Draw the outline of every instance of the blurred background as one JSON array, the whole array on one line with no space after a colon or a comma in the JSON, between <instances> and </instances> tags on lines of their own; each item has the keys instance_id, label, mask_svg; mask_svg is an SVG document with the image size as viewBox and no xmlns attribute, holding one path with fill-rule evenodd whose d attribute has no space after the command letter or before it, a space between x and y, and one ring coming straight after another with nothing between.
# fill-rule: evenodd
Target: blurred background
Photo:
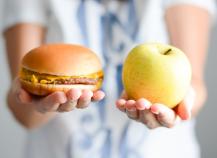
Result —
<instances>
[{"instance_id":1,"label":"blurred background","mask_svg":"<svg viewBox=\"0 0 217 158\"><path fill-rule=\"evenodd\" d=\"M198 117L197 122L197 134L200 145L201 146L202 158L217 158L217 113L216 115L217 107L217 70L216 72L217 64L217 25L215 24L211 34L209 51L207 59L206 74L206 81L208 88L208 94L209 92L208 99L206 105ZM22 127L17 124L7 108L6 103L6 94L9 86L10 80L7 64L6 55L4 49L4 43L1 33L0 36L0 79L1 83L0 88L0 158L22 158L21 154L23 150L23 145L25 142L25 131ZM2 0L0 0L0 31L1 29L1 24L2 8L1 8L3 4Z\"/></svg>"}]
</instances>

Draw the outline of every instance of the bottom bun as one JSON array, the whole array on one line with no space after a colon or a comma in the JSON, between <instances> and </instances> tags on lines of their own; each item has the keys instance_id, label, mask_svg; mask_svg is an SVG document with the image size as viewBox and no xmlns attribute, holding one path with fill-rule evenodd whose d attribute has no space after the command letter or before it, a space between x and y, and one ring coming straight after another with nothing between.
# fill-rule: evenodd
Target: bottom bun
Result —
<instances>
[{"instance_id":1,"label":"bottom bun","mask_svg":"<svg viewBox=\"0 0 217 158\"><path fill-rule=\"evenodd\" d=\"M24 89L30 93L35 95L44 96L48 95L54 92L59 91L67 92L69 90L73 88L80 89L88 89L94 91L98 90L98 86L97 85L93 85L77 84L69 85L57 84L59 85L51 84L46 84L34 83L20 79L21 84L23 89Z\"/></svg>"}]
</instances>

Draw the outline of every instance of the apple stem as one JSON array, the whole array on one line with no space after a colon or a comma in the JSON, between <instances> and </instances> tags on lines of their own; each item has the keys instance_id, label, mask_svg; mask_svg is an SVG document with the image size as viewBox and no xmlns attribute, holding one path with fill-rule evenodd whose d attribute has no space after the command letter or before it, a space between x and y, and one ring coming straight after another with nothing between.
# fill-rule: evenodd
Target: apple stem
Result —
<instances>
[{"instance_id":1,"label":"apple stem","mask_svg":"<svg viewBox=\"0 0 217 158\"><path fill-rule=\"evenodd\" d=\"M171 48L167 50L164 54L165 55L166 55L171 51L173 50Z\"/></svg>"}]
</instances>

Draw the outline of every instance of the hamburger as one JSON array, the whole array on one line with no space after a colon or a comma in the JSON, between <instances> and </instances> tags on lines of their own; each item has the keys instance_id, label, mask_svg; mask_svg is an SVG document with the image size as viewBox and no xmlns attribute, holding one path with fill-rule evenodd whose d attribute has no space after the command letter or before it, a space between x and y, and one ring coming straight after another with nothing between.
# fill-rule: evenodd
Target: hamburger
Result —
<instances>
[{"instance_id":1,"label":"hamburger","mask_svg":"<svg viewBox=\"0 0 217 158\"><path fill-rule=\"evenodd\" d=\"M102 65L99 59L95 53L89 49L79 45L61 44L49 44L47 45L43 45L39 47L32 50L25 55L22 60L19 78L22 86L25 90L35 95L44 96L56 91L62 91L66 92L70 89L74 88L85 89L89 89L93 91L97 90L101 87L103 79L103 74Z\"/></svg>"}]
</instances>

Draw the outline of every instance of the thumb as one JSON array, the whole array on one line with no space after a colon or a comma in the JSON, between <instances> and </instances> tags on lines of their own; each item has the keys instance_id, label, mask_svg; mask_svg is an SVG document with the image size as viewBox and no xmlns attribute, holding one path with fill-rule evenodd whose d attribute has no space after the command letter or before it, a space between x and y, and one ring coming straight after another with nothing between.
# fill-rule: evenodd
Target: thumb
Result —
<instances>
[{"instance_id":1,"label":"thumb","mask_svg":"<svg viewBox=\"0 0 217 158\"><path fill-rule=\"evenodd\" d=\"M21 87L18 91L18 98L20 102L26 104L26 103L30 103L32 100L32 98L30 94L23 89Z\"/></svg>"},{"instance_id":2,"label":"thumb","mask_svg":"<svg viewBox=\"0 0 217 158\"><path fill-rule=\"evenodd\" d=\"M35 100L36 104L38 105L37 107L38 111L42 112L55 111L58 109L59 105L65 103L67 100L67 98L64 92L53 92L53 93L45 97L41 98L37 100Z\"/></svg>"},{"instance_id":3,"label":"thumb","mask_svg":"<svg viewBox=\"0 0 217 158\"><path fill-rule=\"evenodd\" d=\"M185 98L177 107L177 115L179 115L182 120L186 120L190 119L191 115L191 113L193 106L195 102L195 92L193 88L191 87L188 92Z\"/></svg>"},{"instance_id":4,"label":"thumb","mask_svg":"<svg viewBox=\"0 0 217 158\"><path fill-rule=\"evenodd\" d=\"M178 106L176 112L177 110L177 115L179 115L179 116L182 120L186 120L190 119L191 115L191 111L188 109L187 105L183 100Z\"/></svg>"},{"instance_id":5,"label":"thumb","mask_svg":"<svg viewBox=\"0 0 217 158\"><path fill-rule=\"evenodd\" d=\"M21 87L20 81L18 77L16 77L13 82L11 91L14 95L15 93L15 99L16 99L20 102L26 104L26 103L30 103L32 100L32 98L30 94Z\"/></svg>"}]
</instances>

